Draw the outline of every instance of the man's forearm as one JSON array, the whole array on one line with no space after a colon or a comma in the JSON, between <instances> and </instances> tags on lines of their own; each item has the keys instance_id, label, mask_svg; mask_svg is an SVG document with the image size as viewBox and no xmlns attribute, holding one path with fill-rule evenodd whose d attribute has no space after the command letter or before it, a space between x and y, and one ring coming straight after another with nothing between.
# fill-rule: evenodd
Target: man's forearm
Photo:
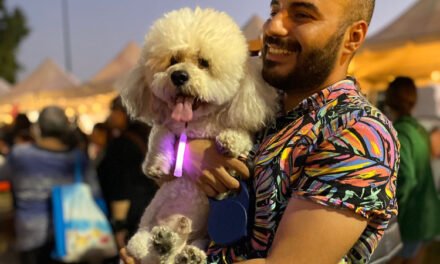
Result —
<instances>
[{"instance_id":1,"label":"man's forearm","mask_svg":"<svg viewBox=\"0 0 440 264\"><path fill-rule=\"evenodd\" d=\"M111 207L111 211L112 219L115 220L126 220L127 214L130 207L130 201L128 200L120 200L116 201L112 201L110 207Z\"/></svg>"}]
</instances>

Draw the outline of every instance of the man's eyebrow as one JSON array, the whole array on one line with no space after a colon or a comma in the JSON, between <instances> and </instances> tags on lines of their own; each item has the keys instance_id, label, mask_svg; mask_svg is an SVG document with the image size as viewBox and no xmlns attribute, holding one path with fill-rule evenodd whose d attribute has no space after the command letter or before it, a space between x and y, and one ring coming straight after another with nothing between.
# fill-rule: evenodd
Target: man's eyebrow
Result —
<instances>
[{"instance_id":1,"label":"man's eyebrow","mask_svg":"<svg viewBox=\"0 0 440 264\"><path fill-rule=\"evenodd\" d=\"M306 2L294 2L290 4L291 9L292 8L296 8L300 7L308 9L311 11L316 13L320 15L319 8L318 10L317 6L312 3Z\"/></svg>"},{"instance_id":2,"label":"man's eyebrow","mask_svg":"<svg viewBox=\"0 0 440 264\"><path fill-rule=\"evenodd\" d=\"M279 0L271 0L270 6L277 5L279 5Z\"/></svg>"}]
</instances>

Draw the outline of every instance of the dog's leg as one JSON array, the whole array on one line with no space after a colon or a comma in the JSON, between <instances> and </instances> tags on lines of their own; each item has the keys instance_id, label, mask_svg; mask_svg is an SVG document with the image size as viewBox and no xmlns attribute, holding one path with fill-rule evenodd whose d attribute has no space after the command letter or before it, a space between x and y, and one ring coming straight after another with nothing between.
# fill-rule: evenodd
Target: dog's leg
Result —
<instances>
[{"instance_id":1,"label":"dog's leg","mask_svg":"<svg viewBox=\"0 0 440 264\"><path fill-rule=\"evenodd\" d=\"M146 229L139 229L133 237L128 241L127 248L127 249L130 255L139 260L142 260L146 258L149 254L151 235Z\"/></svg>"},{"instance_id":2,"label":"dog's leg","mask_svg":"<svg viewBox=\"0 0 440 264\"><path fill-rule=\"evenodd\" d=\"M175 140L175 135L170 132L166 127L162 126L153 126L153 127L150 133L149 142L149 147L146 158L142 166L144 172L147 176L152 178L158 182L164 176L169 175L175 161L175 152L174 148Z\"/></svg>"},{"instance_id":3,"label":"dog's leg","mask_svg":"<svg viewBox=\"0 0 440 264\"><path fill-rule=\"evenodd\" d=\"M202 264L206 263L206 256L205 252L200 249L196 247L191 245L188 245L184 247L184 248L180 253L175 256L174 263L177 264Z\"/></svg>"},{"instance_id":4,"label":"dog's leg","mask_svg":"<svg viewBox=\"0 0 440 264\"><path fill-rule=\"evenodd\" d=\"M152 245L151 251L157 256L161 263L174 263L173 261L175 257L184 247L186 242L186 238L181 236L180 234L172 230L170 227L161 225L163 226L157 226L152 229L151 245Z\"/></svg>"},{"instance_id":5,"label":"dog's leg","mask_svg":"<svg viewBox=\"0 0 440 264\"><path fill-rule=\"evenodd\" d=\"M250 134L244 130L240 130L226 129L221 132L216 138L216 143L218 147L222 153L233 157L237 157L241 155L247 155L249 151L252 147L252 140Z\"/></svg>"}]
</instances>

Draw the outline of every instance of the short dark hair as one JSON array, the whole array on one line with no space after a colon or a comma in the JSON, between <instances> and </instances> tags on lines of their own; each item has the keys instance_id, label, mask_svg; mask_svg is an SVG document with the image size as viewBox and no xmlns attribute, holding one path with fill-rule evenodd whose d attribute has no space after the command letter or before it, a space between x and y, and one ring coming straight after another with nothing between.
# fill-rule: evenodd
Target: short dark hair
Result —
<instances>
[{"instance_id":1,"label":"short dark hair","mask_svg":"<svg viewBox=\"0 0 440 264\"><path fill-rule=\"evenodd\" d=\"M62 109L56 106L48 106L42 110L37 121L42 137L52 137L62 139L70 132L70 124L67 117Z\"/></svg>"},{"instance_id":2,"label":"short dark hair","mask_svg":"<svg viewBox=\"0 0 440 264\"><path fill-rule=\"evenodd\" d=\"M375 4L375 0L348 0L347 10L348 16L347 20L345 21L347 25L349 25L355 22L363 20L370 24L373 15Z\"/></svg>"},{"instance_id":3,"label":"short dark hair","mask_svg":"<svg viewBox=\"0 0 440 264\"><path fill-rule=\"evenodd\" d=\"M407 77L399 76L389 84L388 88L386 92L385 104L394 110L400 115L410 115L417 101L417 88L412 78Z\"/></svg>"},{"instance_id":4,"label":"short dark hair","mask_svg":"<svg viewBox=\"0 0 440 264\"><path fill-rule=\"evenodd\" d=\"M110 109L111 111L118 110L122 112L127 113L126 107L124 105L120 96L116 96L111 102L110 105Z\"/></svg>"}]
</instances>

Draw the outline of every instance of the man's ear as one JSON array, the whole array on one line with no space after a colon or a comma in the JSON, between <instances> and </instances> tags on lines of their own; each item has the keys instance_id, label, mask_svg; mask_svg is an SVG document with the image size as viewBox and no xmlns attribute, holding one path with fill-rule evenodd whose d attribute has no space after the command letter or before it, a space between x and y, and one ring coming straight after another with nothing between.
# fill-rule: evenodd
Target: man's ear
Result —
<instances>
[{"instance_id":1,"label":"man's ear","mask_svg":"<svg viewBox=\"0 0 440 264\"><path fill-rule=\"evenodd\" d=\"M344 43L343 53L344 55L348 55L351 57L358 50L365 40L368 29L368 23L365 21L360 21L353 23L347 30L347 31Z\"/></svg>"}]
</instances>

